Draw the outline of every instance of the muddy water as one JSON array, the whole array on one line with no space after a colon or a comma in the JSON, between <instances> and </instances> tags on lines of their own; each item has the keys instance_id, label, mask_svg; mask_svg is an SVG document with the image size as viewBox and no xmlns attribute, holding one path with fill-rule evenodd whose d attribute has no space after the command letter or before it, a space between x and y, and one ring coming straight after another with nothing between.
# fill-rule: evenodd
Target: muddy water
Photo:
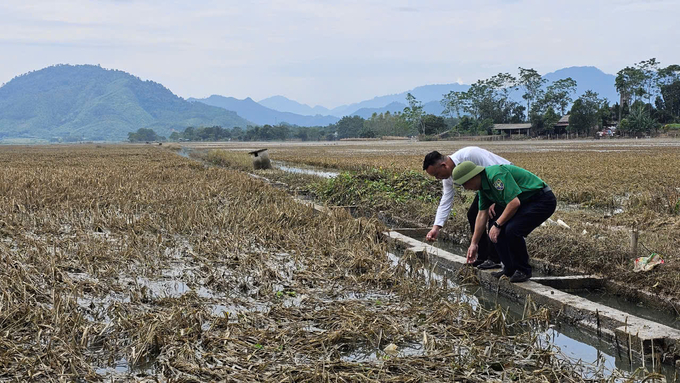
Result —
<instances>
[{"instance_id":1,"label":"muddy water","mask_svg":"<svg viewBox=\"0 0 680 383\"><path fill-rule=\"evenodd\" d=\"M333 178L337 176L340 172L330 171L327 169L305 165L288 163L281 161L273 161L273 165L277 168L283 171L294 173L301 174L313 175L325 178Z\"/></svg>"},{"instance_id":2,"label":"muddy water","mask_svg":"<svg viewBox=\"0 0 680 383\"><path fill-rule=\"evenodd\" d=\"M585 366L595 367L596 374L592 368L587 373L583 372L587 378L609 378L632 373L637 369L642 367L642 360L634 356L632 362L625 351L618 350L612 345L574 326L562 322L551 324L549 328L535 329L541 334L537 339L538 344L544 348L549 347L553 349L557 357L574 362L579 361ZM471 303L474 308L477 304L487 309L494 309L499 306L508 311L513 320L521 319L524 309L523 305L480 287L464 287L450 299L462 299ZM455 286L456 273L452 271L437 265L427 265L426 261L421 273L428 273L430 277L439 280L448 280L450 285ZM446 251L460 255L465 254L466 247L449 241L438 241L431 244ZM665 376L668 382L680 381L676 379L676 370L670 365L656 365L657 371ZM398 262L402 254L399 250L395 250L387 255L393 262ZM647 359L646 366L647 370L651 370L651 361ZM375 356L365 351L364 356L369 359ZM355 351L354 357L361 354ZM636 315L634 311L630 314ZM423 238L413 238L419 240Z\"/></svg>"},{"instance_id":3,"label":"muddy water","mask_svg":"<svg viewBox=\"0 0 680 383\"><path fill-rule=\"evenodd\" d=\"M646 306L641 302L632 302L627 300L622 297L610 294L605 290L595 290L593 291L575 291L570 293L598 303L623 311L639 317L660 323L673 328L680 329L680 315L677 313L672 313L665 311L656 310Z\"/></svg>"}]
</instances>

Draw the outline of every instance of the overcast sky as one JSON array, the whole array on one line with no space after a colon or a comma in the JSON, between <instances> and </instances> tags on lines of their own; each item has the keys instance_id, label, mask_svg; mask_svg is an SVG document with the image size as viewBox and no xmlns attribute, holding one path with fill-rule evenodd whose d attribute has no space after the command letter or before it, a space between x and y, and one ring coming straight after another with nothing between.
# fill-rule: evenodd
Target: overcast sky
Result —
<instances>
[{"instance_id":1,"label":"overcast sky","mask_svg":"<svg viewBox=\"0 0 680 383\"><path fill-rule=\"evenodd\" d=\"M663 65L680 64L680 0L418 0L309 1L301 0L272 1L72 0L1 0L0 5L0 84L22 73L59 63L80 64L99 64L103 67L119 69L161 83L181 97L205 97L214 94L259 100L277 94L305 103L330 107L403 91L425 84L461 82L468 83L505 71L516 74L518 66L534 68L543 74L565 67L593 65L610 74L641 60L656 57Z\"/></svg>"}]
</instances>

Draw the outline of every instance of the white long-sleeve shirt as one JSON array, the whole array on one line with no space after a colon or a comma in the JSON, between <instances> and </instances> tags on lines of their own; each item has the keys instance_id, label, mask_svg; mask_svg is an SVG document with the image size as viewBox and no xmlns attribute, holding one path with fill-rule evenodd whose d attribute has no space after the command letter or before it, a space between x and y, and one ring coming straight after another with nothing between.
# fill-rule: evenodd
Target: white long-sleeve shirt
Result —
<instances>
[{"instance_id":1,"label":"white long-sleeve shirt","mask_svg":"<svg viewBox=\"0 0 680 383\"><path fill-rule=\"evenodd\" d=\"M486 166L505 164L512 164L506 159L479 147L469 146L461 149L449 156L456 166L465 161L471 161L477 165ZM451 210L452 204L455 194L452 177L442 180L443 188L443 194L439 205L437 211L434 224L439 226L443 226L447 219Z\"/></svg>"}]
</instances>

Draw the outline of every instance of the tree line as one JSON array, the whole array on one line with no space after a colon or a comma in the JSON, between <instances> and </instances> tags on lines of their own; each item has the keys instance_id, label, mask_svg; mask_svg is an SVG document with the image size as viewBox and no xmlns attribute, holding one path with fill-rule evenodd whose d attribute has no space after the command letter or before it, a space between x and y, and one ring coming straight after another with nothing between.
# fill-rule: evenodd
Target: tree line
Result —
<instances>
[{"instance_id":1,"label":"tree line","mask_svg":"<svg viewBox=\"0 0 680 383\"><path fill-rule=\"evenodd\" d=\"M275 125L249 126L245 129L238 127L229 129L218 126L206 127L187 127L182 132L174 131L166 140L172 141L274 141L290 140L313 141L330 141L348 138L371 138L387 136L412 136L422 134L435 134L450 130L457 120L429 114L422 114L422 121L418 122L417 127L413 122L412 117L404 113L386 113L375 113L368 119L358 116L346 116L340 119L337 123L324 126L302 127L283 123ZM128 141L135 142L166 141L165 137L159 136L151 128L141 128L137 131L128 133Z\"/></svg>"},{"instance_id":2,"label":"tree line","mask_svg":"<svg viewBox=\"0 0 680 383\"><path fill-rule=\"evenodd\" d=\"M607 98L601 98L596 92L589 90L574 100L578 83L570 77L549 83L536 70L519 67L518 77L505 73L500 73L488 79L478 80L466 91L453 91L443 97L441 102L445 114L461 118L454 131L467 134L493 134L491 126L495 124L527 122L531 124L532 134L537 135L568 133L591 135L605 127L616 126L620 135L637 135L657 133L662 126L673 127L672 123L680 122L680 65L661 67L660 62L653 58L626 67L617 73L615 85L620 97L612 106ZM565 131L555 131L555 123L569 113L569 124ZM526 103L526 107L508 96L516 90L523 90L522 98Z\"/></svg>"},{"instance_id":3,"label":"tree line","mask_svg":"<svg viewBox=\"0 0 680 383\"><path fill-rule=\"evenodd\" d=\"M576 99L577 82L570 77L550 82L534 69L518 67L517 77L507 72L474 82L467 91L451 91L440 100L444 110L441 116L425 113L421 102L408 92L406 98L407 106L400 112L375 113L368 119L358 116L345 116L336 123L325 126L301 127L284 123L280 124L227 129L219 127L189 127L181 132L173 132L168 139L172 141L221 141L228 140L251 141L290 140L314 141L391 136L433 136L445 132L461 135L492 135L494 124L515 123L531 123L531 135L547 135L567 133L589 135L610 126L616 126L618 134L639 136L657 133L663 127L680 129L680 77L680 65L663 66L654 57L624 68L617 73L615 85L620 98L613 103L590 89ZM147 128L129 133L129 141L150 141L165 140ZM554 125L568 113L569 119L567 128L562 131ZM511 98L518 91L522 91L522 102Z\"/></svg>"}]
</instances>

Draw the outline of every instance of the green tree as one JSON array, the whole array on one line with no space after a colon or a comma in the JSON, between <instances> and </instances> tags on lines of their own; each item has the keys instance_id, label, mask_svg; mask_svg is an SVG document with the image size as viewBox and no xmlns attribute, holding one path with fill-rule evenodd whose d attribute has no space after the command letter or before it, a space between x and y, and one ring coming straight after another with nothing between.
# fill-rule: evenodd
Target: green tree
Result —
<instances>
[{"instance_id":1,"label":"green tree","mask_svg":"<svg viewBox=\"0 0 680 383\"><path fill-rule=\"evenodd\" d=\"M663 102L665 110L672 116L676 119L680 119L680 80L677 80L672 83L665 85L661 86L661 94L663 98Z\"/></svg>"},{"instance_id":2,"label":"green tree","mask_svg":"<svg viewBox=\"0 0 680 383\"><path fill-rule=\"evenodd\" d=\"M535 107L534 110L530 115L530 121L532 125L532 130L535 134L540 135L552 134L554 131L554 125L559 121L560 117L554 110L552 107L548 107L544 113L539 113Z\"/></svg>"},{"instance_id":3,"label":"green tree","mask_svg":"<svg viewBox=\"0 0 680 383\"><path fill-rule=\"evenodd\" d=\"M465 134L477 135L478 131L478 125L477 121L472 118L468 116L461 117L457 126L456 131L460 133Z\"/></svg>"},{"instance_id":4,"label":"green tree","mask_svg":"<svg viewBox=\"0 0 680 383\"><path fill-rule=\"evenodd\" d=\"M427 135L431 135L438 134L447 130L448 128L446 123L443 117L430 114L428 114L423 117L423 133Z\"/></svg>"},{"instance_id":5,"label":"green tree","mask_svg":"<svg viewBox=\"0 0 680 383\"><path fill-rule=\"evenodd\" d=\"M408 106L404 108L403 113L404 117L410 126L414 129L420 134L424 134L423 114L424 115L422 103L415 98L411 93L407 93L406 99L408 104Z\"/></svg>"},{"instance_id":6,"label":"green tree","mask_svg":"<svg viewBox=\"0 0 680 383\"><path fill-rule=\"evenodd\" d=\"M569 129L579 134L584 133L590 134L593 133L593 128L599 123L599 114L603 101L597 97L597 93L590 91L586 91L583 95L576 100L573 105L570 113L569 124Z\"/></svg>"},{"instance_id":7,"label":"green tree","mask_svg":"<svg viewBox=\"0 0 680 383\"><path fill-rule=\"evenodd\" d=\"M471 115L475 120L481 118L481 116L484 112L486 110L492 109L493 101L493 90L485 80L478 80L477 82L473 83L467 91L460 94L459 102L465 112Z\"/></svg>"},{"instance_id":8,"label":"green tree","mask_svg":"<svg viewBox=\"0 0 680 383\"><path fill-rule=\"evenodd\" d=\"M287 139L290 135L290 125L283 123L278 124L272 127L272 131L273 139L282 141Z\"/></svg>"},{"instance_id":9,"label":"green tree","mask_svg":"<svg viewBox=\"0 0 680 383\"><path fill-rule=\"evenodd\" d=\"M644 79L644 73L636 67L627 66L627 67L619 71L615 80L615 85L620 97L620 106L618 120L622 119L624 105L630 105L631 100L633 100L640 94L640 90Z\"/></svg>"},{"instance_id":10,"label":"green tree","mask_svg":"<svg viewBox=\"0 0 680 383\"><path fill-rule=\"evenodd\" d=\"M518 85L525 90L522 97L527 103L526 111L530 111L532 102L537 99L541 98L543 91L542 89L547 80L543 78L537 71L532 68L530 69L519 67L519 74Z\"/></svg>"},{"instance_id":11,"label":"green tree","mask_svg":"<svg viewBox=\"0 0 680 383\"><path fill-rule=\"evenodd\" d=\"M231 135L233 139L241 140L243 135L243 129L240 127L233 127L231 131Z\"/></svg>"},{"instance_id":12,"label":"green tree","mask_svg":"<svg viewBox=\"0 0 680 383\"><path fill-rule=\"evenodd\" d=\"M650 131L655 128L655 121L651 117L649 112L644 103L640 102L637 102L632 105L628 121L629 122L627 127L628 133L637 136L652 132Z\"/></svg>"},{"instance_id":13,"label":"green tree","mask_svg":"<svg viewBox=\"0 0 680 383\"><path fill-rule=\"evenodd\" d=\"M376 137L376 135L374 131L372 129L368 128L364 125L359 133L359 137L364 138L372 138Z\"/></svg>"},{"instance_id":14,"label":"green tree","mask_svg":"<svg viewBox=\"0 0 680 383\"><path fill-rule=\"evenodd\" d=\"M300 128L294 135L294 137L299 139L302 141L307 141L309 138L309 130L306 128Z\"/></svg>"},{"instance_id":15,"label":"green tree","mask_svg":"<svg viewBox=\"0 0 680 383\"><path fill-rule=\"evenodd\" d=\"M157 135L153 129L145 128L140 128L135 132L128 132L128 140L131 142L156 141L161 140L161 137Z\"/></svg>"},{"instance_id":16,"label":"green tree","mask_svg":"<svg viewBox=\"0 0 680 383\"><path fill-rule=\"evenodd\" d=\"M567 107L572 103L572 98L576 91L577 82L570 77L558 80L547 87L544 97L544 103L547 108L549 106L561 111L561 115L565 115Z\"/></svg>"},{"instance_id":17,"label":"green tree","mask_svg":"<svg viewBox=\"0 0 680 383\"><path fill-rule=\"evenodd\" d=\"M647 103L651 103L651 100L654 95L658 94L658 75L660 62L659 62L654 58L642 61L636 65L642 75L642 79L639 92L641 96L647 98Z\"/></svg>"},{"instance_id":18,"label":"green tree","mask_svg":"<svg viewBox=\"0 0 680 383\"><path fill-rule=\"evenodd\" d=\"M517 103L512 109L510 120L509 122L512 123L519 123L523 121L525 121L525 116L524 112L526 108L524 106Z\"/></svg>"},{"instance_id":19,"label":"green tree","mask_svg":"<svg viewBox=\"0 0 680 383\"><path fill-rule=\"evenodd\" d=\"M482 120L488 118L492 119L495 123L502 123L509 122L512 118L517 103L510 99L509 95L512 90L517 89L517 79L508 73L500 73L485 80L479 80L470 86L466 92L451 92L445 96L441 102L444 107L444 113L448 116L452 116L454 111L459 118L461 111L470 115L476 120Z\"/></svg>"},{"instance_id":20,"label":"green tree","mask_svg":"<svg viewBox=\"0 0 680 383\"><path fill-rule=\"evenodd\" d=\"M364 123L364 119L359 116L345 116L335 124L337 134L339 139L353 137L358 137L363 127Z\"/></svg>"},{"instance_id":21,"label":"green tree","mask_svg":"<svg viewBox=\"0 0 680 383\"><path fill-rule=\"evenodd\" d=\"M493 133L494 121L490 118L486 118L478 122L477 127L476 129L480 132L486 133L488 135L493 135L494 131Z\"/></svg>"},{"instance_id":22,"label":"green tree","mask_svg":"<svg viewBox=\"0 0 680 383\"><path fill-rule=\"evenodd\" d=\"M661 96L657 96L655 99L654 109L652 111L652 118L662 124L671 123L674 119L672 115L666 108L665 102Z\"/></svg>"},{"instance_id":23,"label":"green tree","mask_svg":"<svg viewBox=\"0 0 680 383\"><path fill-rule=\"evenodd\" d=\"M680 65L673 64L661 69L659 69L657 77L657 85L659 89L665 85L669 85L675 82L680 80Z\"/></svg>"},{"instance_id":24,"label":"green tree","mask_svg":"<svg viewBox=\"0 0 680 383\"><path fill-rule=\"evenodd\" d=\"M442 113L449 117L453 117L454 111L456 117L460 119L460 113L464 110L465 104L465 92L451 91L447 94L444 97L440 102L444 109Z\"/></svg>"},{"instance_id":25,"label":"green tree","mask_svg":"<svg viewBox=\"0 0 680 383\"><path fill-rule=\"evenodd\" d=\"M609 125L612 119L612 109L610 108L608 100L604 99L599 101L600 107L597 114L598 120L598 125L602 128Z\"/></svg>"},{"instance_id":26,"label":"green tree","mask_svg":"<svg viewBox=\"0 0 680 383\"><path fill-rule=\"evenodd\" d=\"M552 134L554 130L554 125L559 121L561 117L555 112L553 108L548 108L543 116L543 120L545 125L545 128L546 132Z\"/></svg>"}]
</instances>

